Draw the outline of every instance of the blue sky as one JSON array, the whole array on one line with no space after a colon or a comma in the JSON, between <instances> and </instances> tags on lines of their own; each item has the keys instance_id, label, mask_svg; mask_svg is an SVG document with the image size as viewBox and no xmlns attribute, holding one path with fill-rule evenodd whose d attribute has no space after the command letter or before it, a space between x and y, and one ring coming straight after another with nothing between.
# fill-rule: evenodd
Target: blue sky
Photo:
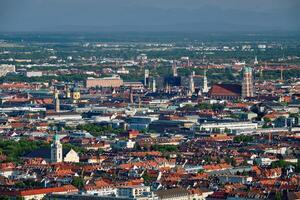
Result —
<instances>
[{"instance_id":1,"label":"blue sky","mask_svg":"<svg viewBox=\"0 0 300 200\"><path fill-rule=\"evenodd\" d=\"M116 31L126 31L130 30L139 31L243 31L259 31L300 30L300 0L0 0L0 31L65 31L63 30L94 31L109 30Z\"/></svg>"}]
</instances>

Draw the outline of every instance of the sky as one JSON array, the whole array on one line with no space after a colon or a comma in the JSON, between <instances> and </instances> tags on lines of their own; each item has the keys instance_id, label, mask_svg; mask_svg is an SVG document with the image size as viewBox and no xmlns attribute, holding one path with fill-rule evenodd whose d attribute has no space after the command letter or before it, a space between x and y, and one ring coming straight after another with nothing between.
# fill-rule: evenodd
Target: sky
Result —
<instances>
[{"instance_id":1,"label":"sky","mask_svg":"<svg viewBox=\"0 0 300 200\"><path fill-rule=\"evenodd\" d=\"M207 32L214 31L250 31L254 32L259 31L300 31L300 0L0 0L0 31L96 31L173 31L194 32L203 31Z\"/></svg>"}]
</instances>

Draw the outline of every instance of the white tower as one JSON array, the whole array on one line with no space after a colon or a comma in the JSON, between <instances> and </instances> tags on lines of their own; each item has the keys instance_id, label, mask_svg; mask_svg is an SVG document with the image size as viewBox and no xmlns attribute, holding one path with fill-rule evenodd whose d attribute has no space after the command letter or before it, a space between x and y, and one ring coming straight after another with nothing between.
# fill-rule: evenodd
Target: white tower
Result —
<instances>
[{"instance_id":1,"label":"white tower","mask_svg":"<svg viewBox=\"0 0 300 200\"><path fill-rule=\"evenodd\" d=\"M189 93L192 95L195 91L194 78L193 80L194 75L194 71L190 76L189 89Z\"/></svg>"},{"instance_id":2,"label":"white tower","mask_svg":"<svg viewBox=\"0 0 300 200\"><path fill-rule=\"evenodd\" d=\"M58 90L55 89L54 94L54 98L55 108L55 112L60 112L60 105L59 94Z\"/></svg>"},{"instance_id":3,"label":"white tower","mask_svg":"<svg viewBox=\"0 0 300 200\"><path fill-rule=\"evenodd\" d=\"M148 83L149 75L149 70L147 69L145 69L144 76L144 85L145 87L149 84L146 83Z\"/></svg>"},{"instance_id":4,"label":"white tower","mask_svg":"<svg viewBox=\"0 0 300 200\"><path fill-rule=\"evenodd\" d=\"M53 143L51 145L51 162L56 162L54 163L62 162L63 160L62 155L63 157L62 153L63 155L62 148L62 144L60 142L59 138L57 134L54 135Z\"/></svg>"},{"instance_id":5,"label":"white tower","mask_svg":"<svg viewBox=\"0 0 300 200\"><path fill-rule=\"evenodd\" d=\"M178 76L177 67L176 61L173 61L172 68L173 73L173 77L177 77Z\"/></svg>"},{"instance_id":6,"label":"white tower","mask_svg":"<svg viewBox=\"0 0 300 200\"><path fill-rule=\"evenodd\" d=\"M156 81L154 77L153 79L152 88L152 92L154 92L155 94L156 90Z\"/></svg>"},{"instance_id":7,"label":"white tower","mask_svg":"<svg viewBox=\"0 0 300 200\"><path fill-rule=\"evenodd\" d=\"M203 83L203 88L202 92L205 93L209 92L208 91L208 85L206 73L206 70L204 70Z\"/></svg>"},{"instance_id":8,"label":"white tower","mask_svg":"<svg viewBox=\"0 0 300 200\"><path fill-rule=\"evenodd\" d=\"M255 56L254 65L257 65L258 63L257 56Z\"/></svg>"}]
</instances>

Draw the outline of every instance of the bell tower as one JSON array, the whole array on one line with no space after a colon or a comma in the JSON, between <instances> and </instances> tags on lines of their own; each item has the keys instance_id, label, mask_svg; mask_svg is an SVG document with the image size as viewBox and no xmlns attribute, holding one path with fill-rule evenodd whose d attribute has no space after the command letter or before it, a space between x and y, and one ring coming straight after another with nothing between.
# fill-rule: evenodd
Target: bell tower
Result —
<instances>
[{"instance_id":1,"label":"bell tower","mask_svg":"<svg viewBox=\"0 0 300 200\"><path fill-rule=\"evenodd\" d=\"M61 145L59 138L57 134L55 134L53 139L53 143L51 145L51 162L56 162L54 163L61 162L63 161L62 143Z\"/></svg>"}]
</instances>

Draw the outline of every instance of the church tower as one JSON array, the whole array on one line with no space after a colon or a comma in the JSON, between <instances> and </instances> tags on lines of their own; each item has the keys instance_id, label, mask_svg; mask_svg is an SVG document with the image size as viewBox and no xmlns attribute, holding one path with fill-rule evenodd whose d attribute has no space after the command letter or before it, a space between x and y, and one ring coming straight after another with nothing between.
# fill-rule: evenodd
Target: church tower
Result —
<instances>
[{"instance_id":1,"label":"church tower","mask_svg":"<svg viewBox=\"0 0 300 200\"><path fill-rule=\"evenodd\" d=\"M60 106L59 93L57 89L55 89L54 92L54 98L55 108L55 112L60 112Z\"/></svg>"},{"instance_id":2,"label":"church tower","mask_svg":"<svg viewBox=\"0 0 300 200\"><path fill-rule=\"evenodd\" d=\"M69 86L66 86L66 98L69 99L71 98L71 92Z\"/></svg>"},{"instance_id":3,"label":"church tower","mask_svg":"<svg viewBox=\"0 0 300 200\"><path fill-rule=\"evenodd\" d=\"M206 70L204 70L203 83L203 88L202 92L205 93L207 93L209 91L208 86L207 78L206 74Z\"/></svg>"},{"instance_id":4,"label":"church tower","mask_svg":"<svg viewBox=\"0 0 300 200\"><path fill-rule=\"evenodd\" d=\"M189 94L192 95L195 91L194 76L195 73L194 72L190 75L189 90Z\"/></svg>"},{"instance_id":5,"label":"church tower","mask_svg":"<svg viewBox=\"0 0 300 200\"><path fill-rule=\"evenodd\" d=\"M51 145L51 162L56 162L54 163L60 162L64 161L63 160L62 156L63 158L62 144L60 142L59 138L57 134L55 134L53 139L53 143Z\"/></svg>"},{"instance_id":6,"label":"church tower","mask_svg":"<svg viewBox=\"0 0 300 200\"><path fill-rule=\"evenodd\" d=\"M245 67L243 72L243 76L242 91L242 96L243 98L252 97L254 96L253 85L252 69L249 67Z\"/></svg>"},{"instance_id":7,"label":"church tower","mask_svg":"<svg viewBox=\"0 0 300 200\"><path fill-rule=\"evenodd\" d=\"M153 80L152 85L152 92L154 92L155 94L156 90L156 81L154 77L153 79L152 82Z\"/></svg>"},{"instance_id":8,"label":"church tower","mask_svg":"<svg viewBox=\"0 0 300 200\"><path fill-rule=\"evenodd\" d=\"M81 97L80 90L81 89L76 87L72 89L72 98L74 101L78 101Z\"/></svg>"}]
</instances>

